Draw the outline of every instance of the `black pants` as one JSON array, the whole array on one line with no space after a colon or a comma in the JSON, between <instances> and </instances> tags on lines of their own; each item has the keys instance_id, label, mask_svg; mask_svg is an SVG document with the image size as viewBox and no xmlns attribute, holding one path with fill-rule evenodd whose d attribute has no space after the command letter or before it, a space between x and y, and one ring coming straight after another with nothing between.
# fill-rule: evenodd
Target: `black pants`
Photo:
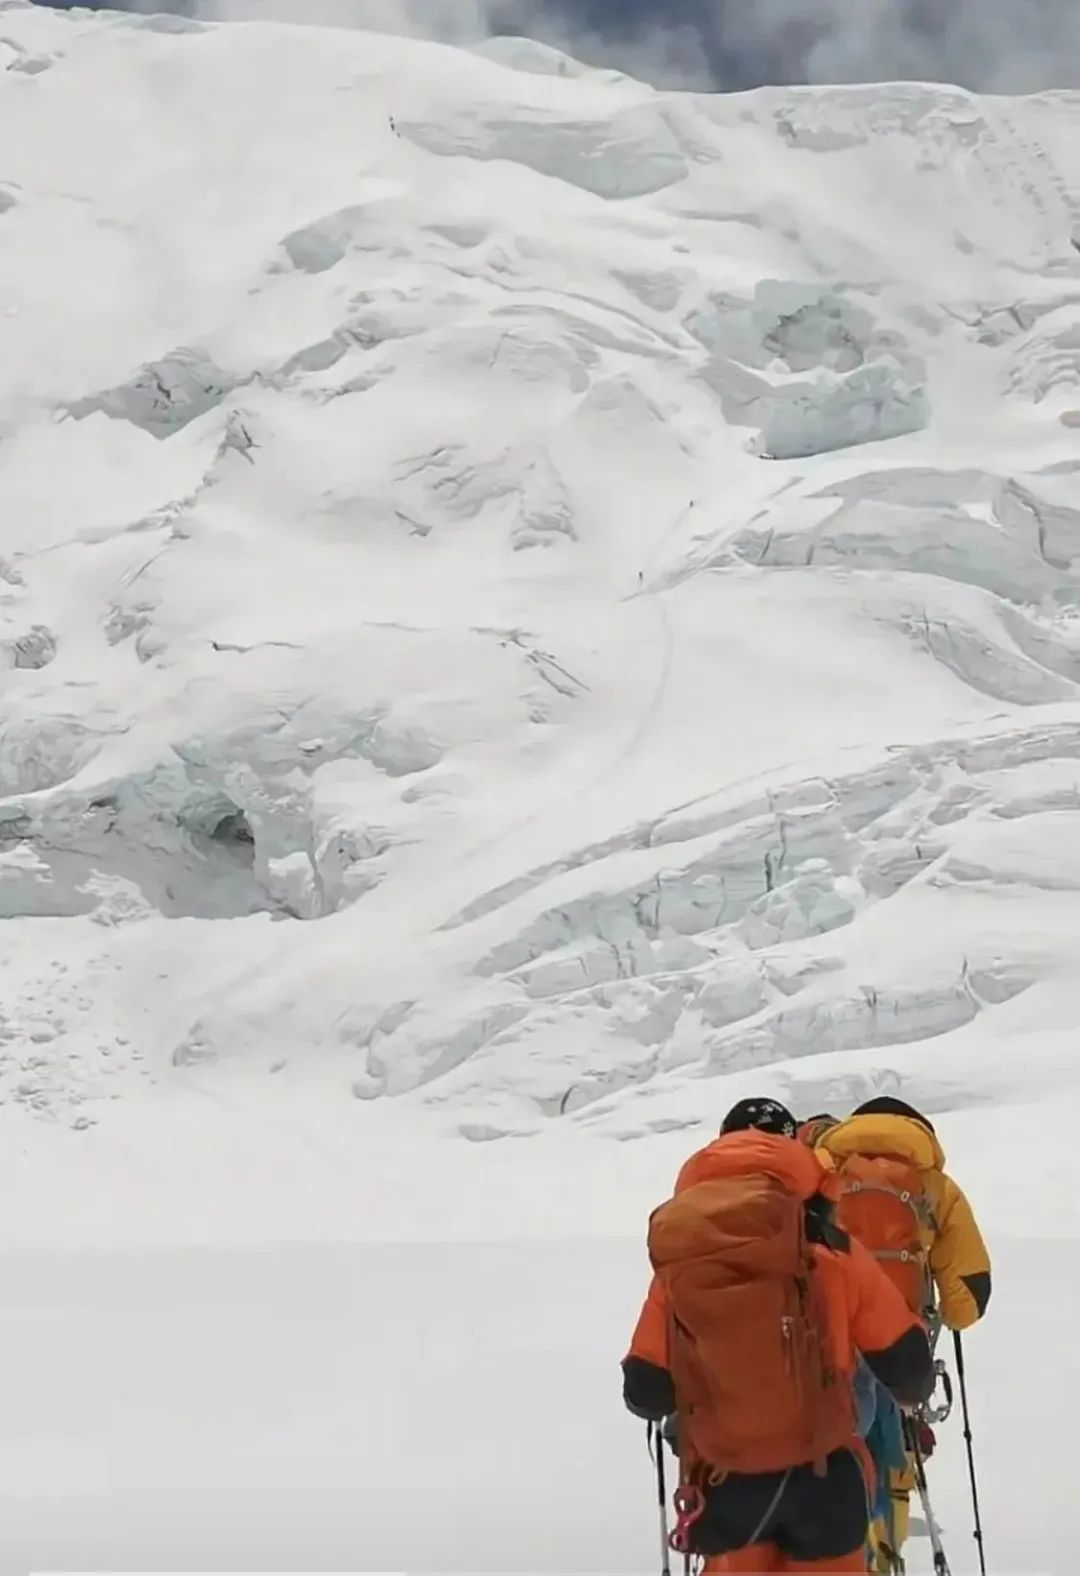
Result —
<instances>
[{"instance_id":1,"label":"black pants","mask_svg":"<svg viewBox=\"0 0 1080 1576\"><path fill-rule=\"evenodd\" d=\"M796 1560L819 1560L847 1556L864 1544L868 1532L869 1516L867 1489L860 1463L852 1450L842 1449L829 1456L824 1476L818 1476L810 1465L793 1468L784 1484L784 1473L750 1476L733 1473L706 1491L706 1509L692 1530L693 1552L704 1556L726 1554L754 1543L773 1543L787 1556Z\"/></svg>"}]
</instances>

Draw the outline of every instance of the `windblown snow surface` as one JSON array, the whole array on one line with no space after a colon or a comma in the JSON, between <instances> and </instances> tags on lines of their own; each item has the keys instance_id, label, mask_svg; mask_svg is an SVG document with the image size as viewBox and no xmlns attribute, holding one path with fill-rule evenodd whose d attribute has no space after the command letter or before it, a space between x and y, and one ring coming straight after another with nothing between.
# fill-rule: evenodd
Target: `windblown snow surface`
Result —
<instances>
[{"instance_id":1,"label":"windblown snow surface","mask_svg":"<svg viewBox=\"0 0 1080 1576\"><path fill-rule=\"evenodd\" d=\"M0 1235L3 1241L0 1563L4 1567L652 1571L656 1516L641 1432L621 1412L617 1366L645 1284L644 1216L735 1097L766 1090L808 1114L893 1091L928 1110L988 1230L998 1273L990 1317L967 1347L988 1548L994 1572L1067 1571L1080 1366L1074 1323L1080 1210L1080 274L1080 94L997 100L921 85L670 96L516 40L476 54L357 33L56 12L0 0ZM932 1482L955 1573L974 1568L960 1425L944 1427Z\"/></svg>"}]
</instances>

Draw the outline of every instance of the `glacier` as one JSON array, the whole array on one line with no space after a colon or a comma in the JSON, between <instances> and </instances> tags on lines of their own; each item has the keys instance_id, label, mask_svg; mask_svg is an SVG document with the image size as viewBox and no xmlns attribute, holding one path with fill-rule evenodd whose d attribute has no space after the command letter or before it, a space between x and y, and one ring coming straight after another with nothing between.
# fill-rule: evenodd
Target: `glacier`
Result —
<instances>
[{"instance_id":1,"label":"glacier","mask_svg":"<svg viewBox=\"0 0 1080 1576\"><path fill-rule=\"evenodd\" d=\"M988 1375L1030 1340L1033 1290L1060 1291L1053 1241L1079 1235L1067 1128L1080 1106L1074 1039L1080 984L1080 93L997 99L920 83L706 95L666 93L518 39L466 51L387 35L52 10L0 0L0 1240L22 1288L3 1315L39 1365L53 1360L51 1324L23 1335L34 1307L72 1308L85 1261L95 1308L71 1331L46 1424L21 1390L1 1438L13 1474L0 1545L7 1561L161 1560L155 1529L191 1562L265 1563L272 1546L346 1563L356 1430L309 1359L321 1313L400 1264L397 1322L433 1348L399 1396L369 1394L388 1452L371 1463L370 1561L455 1562L418 1528L398 1551L394 1464L423 1429L426 1392L454 1413L481 1352L471 1276L507 1279L495 1385L536 1387L528 1488L494 1468L508 1508L485 1551L473 1534L486 1479L470 1477L452 1539L469 1569L531 1569L520 1531L547 1451L563 1460L568 1517L534 1546L544 1568L644 1569L653 1547L647 1484L619 1527L620 1485L642 1471L609 1382L640 1283L644 1214L735 1098L764 1089L806 1112L893 1091L929 1112L1024 1289L1003 1289L974 1361ZM1064 1453L1040 1475L1001 1444L987 1470L1000 1570L1060 1569L1050 1510L1065 1501ZM1035 1426L1038 1394L1080 1393L1063 1323L1030 1360L1032 1395L979 1393L983 1434ZM148 1327L185 1356L155 1415L159 1476L141 1457L139 1377L153 1356ZM252 1511L277 1473L327 1514L319 1553ZM527 1243L545 1272L598 1312L586 1331L529 1313ZM230 1393L246 1421L213 1436L204 1476L179 1464L198 1432L189 1393ZM218 1301L226 1331L270 1321L236 1382L206 1354ZM277 1354L312 1415L294 1434L260 1387ZM384 1338L335 1314L326 1336L354 1377ZM435 1340L415 1310L430 1275L445 1277L452 1332ZM941 1468L952 1547L964 1512L959 1457ZM572 1379L525 1360L558 1327ZM586 1489L613 1460L624 1474L589 1525ZM1048 1510L1036 1541L1005 1513L1012 1497ZM1021 1184L996 1171L992 1146L1025 1152ZM119 1394L118 1457L93 1420ZM42 1530L50 1494L68 1503L70 1534ZM513 1423L491 1400L491 1448Z\"/></svg>"}]
</instances>

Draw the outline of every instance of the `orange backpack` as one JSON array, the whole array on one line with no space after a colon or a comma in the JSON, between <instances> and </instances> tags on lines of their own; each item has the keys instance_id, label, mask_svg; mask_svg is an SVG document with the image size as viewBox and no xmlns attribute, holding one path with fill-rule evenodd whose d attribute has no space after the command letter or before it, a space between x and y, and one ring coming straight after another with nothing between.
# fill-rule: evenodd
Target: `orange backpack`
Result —
<instances>
[{"instance_id":1,"label":"orange backpack","mask_svg":"<svg viewBox=\"0 0 1080 1576\"><path fill-rule=\"evenodd\" d=\"M913 1312L921 1318L933 1304L933 1286L921 1230L934 1231L935 1225L919 1168L899 1156L854 1154L840 1161L835 1171L836 1219L838 1225L870 1252L903 1296Z\"/></svg>"},{"instance_id":2,"label":"orange backpack","mask_svg":"<svg viewBox=\"0 0 1080 1576\"><path fill-rule=\"evenodd\" d=\"M693 1185L658 1208L649 1219L648 1248L653 1268L666 1293L670 1311L670 1367L675 1390L684 1477L701 1463L714 1479L727 1472L768 1473L811 1462L820 1466L828 1454L849 1442L855 1430L851 1383L829 1359L826 1313L805 1229L803 1200L776 1179L760 1174L734 1176Z\"/></svg>"}]
</instances>

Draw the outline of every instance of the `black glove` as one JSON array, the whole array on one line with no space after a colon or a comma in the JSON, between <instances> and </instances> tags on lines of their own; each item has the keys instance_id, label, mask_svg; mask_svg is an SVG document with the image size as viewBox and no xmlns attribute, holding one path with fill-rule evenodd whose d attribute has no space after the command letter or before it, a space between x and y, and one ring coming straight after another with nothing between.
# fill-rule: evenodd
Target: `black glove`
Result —
<instances>
[{"instance_id":1,"label":"black glove","mask_svg":"<svg viewBox=\"0 0 1080 1576\"><path fill-rule=\"evenodd\" d=\"M630 1356L623 1360L623 1400L628 1410L636 1417L659 1424L674 1408L674 1384L667 1370L641 1358Z\"/></svg>"}]
</instances>

